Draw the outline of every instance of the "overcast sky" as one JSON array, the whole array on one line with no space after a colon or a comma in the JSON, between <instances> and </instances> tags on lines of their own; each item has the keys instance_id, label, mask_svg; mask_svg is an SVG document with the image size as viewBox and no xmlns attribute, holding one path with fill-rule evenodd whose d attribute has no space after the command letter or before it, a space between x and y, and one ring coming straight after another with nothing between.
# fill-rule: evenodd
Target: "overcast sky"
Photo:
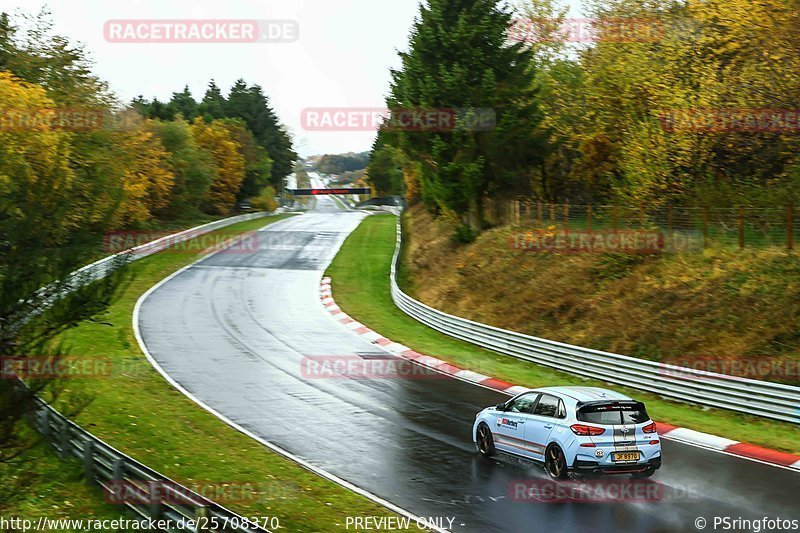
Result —
<instances>
[{"instance_id":1,"label":"overcast sky","mask_svg":"<svg viewBox=\"0 0 800 533\"><path fill-rule=\"evenodd\" d=\"M237 78L261 85L270 97L273 107L294 136L297 150L302 155L369 150L375 132L317 132L304 130L301 123L302 109L326 107L382 107L389 85L389 67L398 67L397 49L406 49L410 29L418 9L418 0L50 0L0 0L0 11L20 9L32 14L46 5L52 13L57 32L84 43L96 64L96 73L110 84L114 92L125 102L140 94L148 98L170 99L171 93L188 85L196 99L201 99L211 77L226 91ZM122 19L285 19L297 21L300 36L296 42L280 43L151 44L106 42L103 29L106 21Z\"/></svg>"}]
</instances>

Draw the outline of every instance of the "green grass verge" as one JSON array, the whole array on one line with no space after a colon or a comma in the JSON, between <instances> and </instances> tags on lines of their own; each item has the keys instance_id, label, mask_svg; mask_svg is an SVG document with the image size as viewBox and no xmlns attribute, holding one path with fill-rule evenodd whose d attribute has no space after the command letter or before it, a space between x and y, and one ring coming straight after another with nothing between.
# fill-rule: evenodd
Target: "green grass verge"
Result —
<instances>
[{"instance_id":1,"label":"green grass verge","mask_svg":"<svg viewBox=\"0 0 800 533\"><path fill-rule=\"evenodd\" d=\"M374 215L365 219L348 238L328 270L337 304L352 317L392 340L403 344L421 353L437 357L462 367L528 387L570 384L608 386L603 382L585 379L486 350L444 335L416 321L397 308L392 301L389 288L389 271L395 244L396 217L389 215ZM612 385L615 390L619 390L646 402L650 413L656 420L725 437L794 453L800 453L800 429L794 424L779 422L717 409L710 409L664 399L658 396ZM402 285L405 276L401 273L400 280Z\"/></svg>"},{"instance_id":2,"label":"green grass verge","mask_svg":"<svg viewBox=\"0 0 800 533\"><path fill-rule=\"evenodd\" d=\"M228 426L173 388L153 369L139 349L132 327L132 314L136 302L143 293L167 276L198 258L194 253L160 253L133 263L131 269L135 277L105 313L67 332L63 337L69 352L78 356L111 359L112 371L109 377L70 381L71 392L89 396L93 401L78 416L76 422L111 445L172 479L205 492L209 487L227 483L236 490L210 497L245 516L276 516L287 531L328 531L343 528L348 515L390 515L389 511L365 498L316 475L287 459L270 451L252 439ZM212 233L223 235L253 230L282 219L285 215L240 223ZM253 489L242 496L240 487L251 484Z\"/></svg>"},{"instance_id":3,"label":"green grass verge","mask_svg":"<svg viewBox=\"0 0 800 533\"><path fill-rule=\"evenodd\" d=\"M121 512L119 508L105 502L96 489L85 484L81 462L75 460L63 461L50 449L44 444L40 444L25 454L21 463L0 463L0 479L4 485L0 489L0 516L8 519L12 517L35 521L42 516L55 520L79 519L83 517L101 520L113 520L121 517ZM16 483L22 483L22 490L15 489ZM60 531L71 532L76 530L67 528Z\"/></svg>"}]
</instances>

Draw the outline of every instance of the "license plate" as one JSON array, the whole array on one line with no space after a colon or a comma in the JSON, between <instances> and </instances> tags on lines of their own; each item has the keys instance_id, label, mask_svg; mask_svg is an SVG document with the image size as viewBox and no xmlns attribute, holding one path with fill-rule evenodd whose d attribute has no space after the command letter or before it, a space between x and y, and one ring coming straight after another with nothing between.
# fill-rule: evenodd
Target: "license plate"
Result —
<instances>
[{"instance_id":1,"label":"license plate","mask_svg":"<svg viewBox=\"0 0 800 533\"><path fill-rule=\"evenodd\" d=\"M620 452L612 454L612 461L617 462L637 462L640 456L638 452Z\"/></svg>"}]
</instances>

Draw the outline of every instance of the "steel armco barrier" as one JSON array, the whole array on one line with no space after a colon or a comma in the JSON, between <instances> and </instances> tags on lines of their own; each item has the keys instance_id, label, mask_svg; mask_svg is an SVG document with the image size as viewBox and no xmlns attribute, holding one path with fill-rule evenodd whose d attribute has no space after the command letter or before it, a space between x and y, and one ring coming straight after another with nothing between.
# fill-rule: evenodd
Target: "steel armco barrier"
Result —
<instances>
[{"instance_id":1,"label":"steel armco barrier","mask_svg":"<svg viewBox=\"0 0 800 533\"><path fill-rule=\"evenodd\" d=\"M119 260L124 259L131 261L135 261L167 249L173 245L185 242L191 239L234 224L269 216L267 212L260 212L236 216L215 221L160 238L155 240L104 258L81 268L67 276L68 288L74 284L78 285L100 279L113 270Z\"/></svg>"},{"instance_id":2,"label":"steel armco barrier","mask_svg":"<svg viewBox=\"0 0 800 533\"><path fill-rule=\"evenodd\" d=\"M201 531L207 532L268 533L270 531L184 487L117 450L84 430L63 416L43 401L39 400L33 418L35 428L47 438L62 458L75 457L82 461L88 482L102 487L109 502L126 506L139 520L170 520L176 530L195 533Z\"/></svg>"},{"instance_id":3,"label":"steel armco barrier","mask_svg":"<svg viewBox=\"0 0 800 533\"><path fill-rule=\"evenodd\" d=\"M270 531L251 523L245 518L172 481L112 447L67 419L46 403L38 399L33 418L35 428L47 438L62 458L74 456L82 459L88 481L101 485L110 497L124 486L137 487L137 501L125 501L123 504L141 519L172 520L174 525L182 524L180 531L195 532L234 532L249 533ZM265 217L270 214L262 212L227 218L176 233L99 260L70 274L62 291L44 303L44 308L57 298L85 284L103 278L113 270L121 259L134 261L162 251L171 246L233 224ZM180 498L170 499L168 492L180 491ZM196 528L199 519L199 525L208 527ZM138 501L142 494L144 501Z\"/></svg>"},{"instance_id":4,"label":"steel armco barrier","mask_svg":"<svg viewBox=\"0 0 800 533\"><path fill-rule=\"evenodd\" d=\"M166 236L130 249L103 258L70 273L56 288L55 284L39 289L37 294L43 302L31 313L35 315L42 312L60 298L80 287L103 278L123 263L140 259L167 249L172 246L236 223L252 220L269 216L267 212L258 212L222 219Z\"/></svg>"},{"instance_id":5,"label":"steel armco barrier","mask_svg":"<svg viewBox=\"0 0 800 533\"><path fill-rule=\"evenodd\" d=\"M698 405L725 409L793 423L800 423L800 387L738 377L665 364L543 339L487 325L445 313L416 300L402 291L397 284L396 273L399 262L402 239L401 220L398 216L396 248L392 262L390 279L392 300L405 313L422 323L445 334L500 353L576 375L621 385Z\"/></svg>"}]
</instances>

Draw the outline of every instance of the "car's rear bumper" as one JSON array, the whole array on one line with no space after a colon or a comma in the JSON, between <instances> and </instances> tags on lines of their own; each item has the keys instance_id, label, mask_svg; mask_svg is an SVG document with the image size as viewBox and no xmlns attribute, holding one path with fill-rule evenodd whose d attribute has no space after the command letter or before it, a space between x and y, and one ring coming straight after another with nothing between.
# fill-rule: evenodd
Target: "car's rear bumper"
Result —
<instances>
[{"instance_id":1,"label":"car's rear bumper","mask_svg":"<svg viewBox=\"0 0 800 533\"><path fill-rule=\"evenodd\" d=\"M640 472L649 469L659 469L661 466L661 456L657 456L648 461L634 464L624 464L616 465L600 464L599 462L576 459L571 471L578 473L613 474L619 474Z\"/></svg>"}]
</instances>

